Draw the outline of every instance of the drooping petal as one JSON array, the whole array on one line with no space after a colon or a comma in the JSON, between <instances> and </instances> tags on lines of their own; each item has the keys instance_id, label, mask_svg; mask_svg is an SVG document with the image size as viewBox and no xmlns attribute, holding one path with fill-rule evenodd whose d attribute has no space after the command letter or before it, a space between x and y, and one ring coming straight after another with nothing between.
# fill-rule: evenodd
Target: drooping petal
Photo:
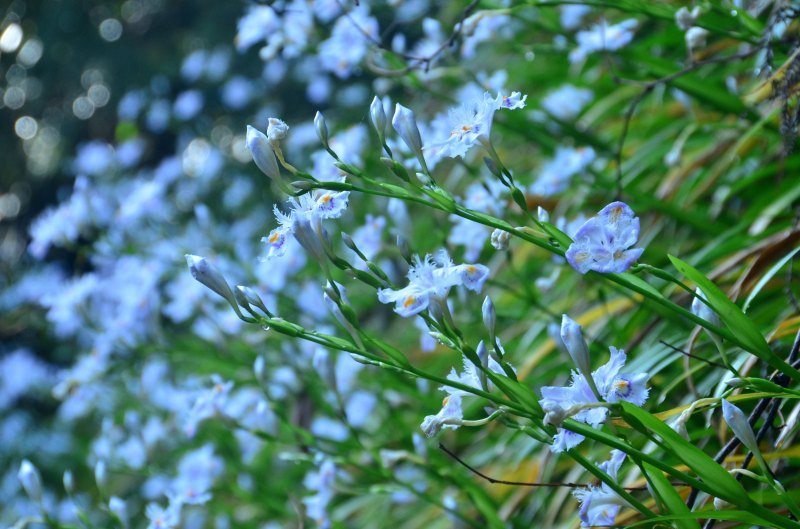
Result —
<instances>
[{"instance_id":1,"label":"drooping petal","mask_svg":"<svg viewBox=\"0 0 800 529\"><path fill-rule=\"evenodd\" d=\"M268 252L266 258L268 259L281 256L285 254L287 237L291 232L291 230L285 227L280 227L272 230L268 236L260 240L268 245Z\"/></svg>"},{"instance_id":2,"label":"drooping petal","mask_svg":"<svg viewBox=\"0 0 800 529\"><path fill-rule=\"evenodd\" d=\"M423 292L421 293L410 293L402 298L396 300L395 311L398 314L403 317L410 317L419 313L426 309L428 307L430 299L428 293Z\"/></svg>"},{"instance_id":3,"label":"drooping petal","mask_svg":"<svg viewBox=\"0 0 800 529\"><path fill-rule=\"evenodd\" d=\"M486 266L479 264L463 264L456 267L461 277L464 286L469 290L477 292L481 291L486 280L488 279L490 270Z\"/></svg>"},{"instance_id":4,"label":"drooping petal","mask_svg":"<svg viewBox=\"0 0 800 529\"><path fill-rule=\"evenodd\" d=\"M550 447L552 452L559 453L573 448L582 442L585 438L583 435L561 428L555 436L553 445Z\"/></svg>"}]
</instances>

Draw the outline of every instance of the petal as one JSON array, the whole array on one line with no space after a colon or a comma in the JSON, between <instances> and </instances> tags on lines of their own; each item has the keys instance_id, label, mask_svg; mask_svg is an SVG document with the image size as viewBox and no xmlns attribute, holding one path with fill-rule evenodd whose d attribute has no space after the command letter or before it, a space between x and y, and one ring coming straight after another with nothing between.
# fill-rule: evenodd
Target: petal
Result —
<instances>
[{"instance_id":1,"label":"petal","mask_svg":"<svg viewBox=\"0 0 800 529\"><path fill-rule=\"evenodd\" d=\"M561 428L555 436L553 445L551 445L551 451L555 453L559 453L573 448L579 444L584 440L584 436L568 430Z\"/></svg>"},{"instance_id":2,"label":"petal","mask_svg":"<svg viewBox=\"0 0 800 529\"><path fill-rule=\"evenodd\" d=\"M598 368L592 375L596 385L601 394L606 400L608 394L612 387L613 380L625 364L626 358L625 352L614 347L610 347L611 356L608 362L604 365Z\"/></svg>"},{"instance_id":3,"label":"petal","mask_svg":"<svg viewBox=\"0 0 800 529\"><path fill-rule=\"evenodd\" d=\"M479 264L464 264L459 266L460 270L460 274L465 288L476 292L480 292L486 280L488 279L490 270L486 266Z\"/></svg>"},{"instance_id":4,"label":"petal","mask_svg":"<svg viewBox=\"0 0 800 529\"><path fill-rule=\"evenodd\" d=\"M427 308L429 303L429 297L427 293L408 293L407 295L396 300L395 312L403 317L409 317L418 314Z\"/></svg>"}]
</instances>

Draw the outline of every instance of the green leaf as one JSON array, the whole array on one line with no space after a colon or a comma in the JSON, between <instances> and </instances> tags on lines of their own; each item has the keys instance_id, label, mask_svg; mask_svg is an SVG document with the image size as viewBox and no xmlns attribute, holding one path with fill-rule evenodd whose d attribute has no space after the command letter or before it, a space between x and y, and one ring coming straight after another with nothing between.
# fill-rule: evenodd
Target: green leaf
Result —
<instances>
[{"instance_id":1,"label":"green leaf","mask_svg":"<svg viewBox=\"0 0 800 529\"><path fill-rule=\"evenodd\" d=\"M663 504L666 511L672 514L686 515L691 513L684 501L667 478L663 474L661 471L644 462L643 467L647 474L655 492ZM674 525L679 529L700 529L699 523L694 519L676 519Z\"/></svg>"},{"instance_id":2,"label":"green leaf","mask_svg":"<svg viewBox=\"0 0 800 529\"><path fill-rule=\"evenodd\" d=\"M657 522L666 522L680 520L689 520L710 519L740 522L740 523L758 526L764 526L765 521L761 518L749 512L741 510L727 510L719 511L708 510L683 513L674 513L636 522L625 526L629 528L644 526L656 527Z\"/></svg>"},{"instance_id":3,"label":"green leaf","mask_svg":"<svg viewBox=\"0 0 800 529\"><path fill-rule=\"evenodd\" d=\"M662 439L665 449L672 453L675 457L684 463L713 491L715 496L738 506L745 507L751 503L749 496L740 483L734 478L721 466L704 452L684 439L676 432L666 424L636 405L622 401L621 404L626 420L633 428L656 434Z\"/></svg>"},{"instance_id":4,"label":"green leaf","mask_svg":"<svg viewBox=\"0 0 800 529\"><path fill-rule=\"evenodd\" d=\"M774 368L795 379L800 381L800 372L793 368L782 359L773 353L763 336L750 318L745 315L739 307L735 304L711 281L695 268L674 256L668 255L670 260L679 272L697 284L705 295L709 305L720 317L733 335L743 344L747 351L764 361Z\"/></svg>"},{"instance_id":5,"label":"green leaf","mask_svg":"<svg viewBox=\"0 0 800 529\"><path fill-rule=\"evenodd\" d=\"M775 274L790 260L800 251L800 246L784 257L774 265L762 276L749 295L743 306L743 312L747 311L752 301Z\"/></svg>"}]
</instances>

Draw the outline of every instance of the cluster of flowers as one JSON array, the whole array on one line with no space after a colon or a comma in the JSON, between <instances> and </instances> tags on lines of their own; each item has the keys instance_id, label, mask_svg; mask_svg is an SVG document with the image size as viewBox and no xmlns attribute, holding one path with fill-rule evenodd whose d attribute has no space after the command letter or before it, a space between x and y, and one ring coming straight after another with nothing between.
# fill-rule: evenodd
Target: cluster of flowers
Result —
<instances>
[{"instance_id":1,"label":"cluster of flowers","mask_svg":"<svg viewBox=\"0 0 800 529\"><path fill-rule=\"evenodd\" d=\"M72 460L92 469L104 504L93 505L67 472L64 479L65 496L43 486L35 465L26 459L3 477L3 496L10 498L9 515L0 514L0 525L43 511L62 524L73 524L90 508L89 518L107 524L109 512L127 528L132 518L147 518L151 529L201 526L210 515L221 529L265 515L258 499L234 513L210 508L217 494L235 489L257 498L263 492L257 473L267 468L304 484L301 502L287 493L285 499L322 527L331 526L332 506L348 477L346 466L362 464L367 455L346 453L348 441L362 448L362 434L381 435L381 443L412 443L414 448L369 455L392 469L393 503L408 503L430 487L418 462L427 458L425 440L418 432L400 438L380 425L408 407L426 436L487 423L508 410L498 408L473 421L463 403L504 392L501 382L520 384L495 331L496 315L488 297L482 315L489 338L437 383L447 395L438 414L423 416L420 404L381 386L359 357L296 341L277 342L260 327L289 320L320 333L335 334L337 323L350 334L356 351L365 350L352 305L333 263L351 276L372 278L370 302L392 305L397 316L413 319L422 333L422 350L462 345L452 309L468 305L467 291L479 293L511 263L511 221L530 217L508 203L517 183L536 199L560 200L576 178L604 168L593 147L561 145L531 175L513 175L503 163L491 135L495 120L542 124L556 132L579 117L595 96L591 91L568 83L548 93L533 110L535 96L506 88L517 81L504 71L478 72L452 93L459 105L426 116L389 98L395 91L389 74L366 84L364 71L388 72L390 53L419 69L419 82L438 83L435 66L447 52L473 59L484 42L513 36L521 24L504 10L478 10L452 29L461 36L455 49L439 21L422 19L417 42L393 28L412 24L432 8L427 0L391 5L398 24L384 24L383 6L349 6L337 0L287 0L249 7L238 23L236 46L240 53L259 45L264 74L252 79L234 73L230 48L195 49L183 59L176 94L161 76L120 98L118 119L143 133L114 146L98 139L80 146L73 162L74 190L61 204L43 213L31 226L30 258L45 262L58 250L90 255L85 268L41 265L0 296L1 307L40 306L59 341L76 345L63 369L45 362L25 348L0 358L0 440L16 439L13 453L43 461L75 451ZM601 429L616 402L643 405L648 397L648 373L625 373L626 353L611 346L611 360L594 371L580 325L564 315L558 338L577 368L567 386L543 386L539 402L547 423L560 426L550 448L557 453L571 450L584 440L567 419ZM283 83L303 82L308 101L364 112L370 90L378 91L368 111L385 165L412 187L449 205L441 239L423 239L415 256L409 250L417 226L402 199L354 194L358 166L367 165L368 128L362 124L329 132L323 116L291 126L267 115L292 115L254 97ZM613 201L589 219L539 216L539 226L559 226L573 241L565 250L566 263L578 273L626 273L641 256L639 219L627 204ZM590 8L565 5L560 11L563 29L577 44L567 59L578 69L594 52L619 50L631 42L637 22L599 23L581 31ZM624 503L606 483L576 491L583 525L611 525ZM31 392L46 390L59 401L56 425L39 429L13 405ZM252 159L271 185L290 197L272 204L273 220L256 190L265 185L240 165ZM471 178L458 198L438 186L439 174ZM265 442L290 430L305 446L278 451ZM616 481L625 456L616 450L599 468ZM690 47L698 47L695 12L682 14ZM248 113L239 127L206 118L216 113ZM187 361L187 356L230 351L221 363ZM563 261L542 259L541 270L552 269L550 286L566 267ZM151 164L154 145L167 145L166 136L177 138L168 155ZM697 294L692 311L715 324L715 315ZM235 444L214 436L215 423L230 428ZM444 489L441 502L448 513L456 509L453 491ZM233 342L267 353L246 360ZM483 173L464 170L482 157L489 161ZM90 435L73 435L92 420L99 426ZM432 252L425 244L446 240L450 248ZM288 162L309 159L307 173ZM191 273L178 272L183 253ZM505 228L493 231L481 218ZM421 396L433 389L419 382ZM545 276L534 284L547 291ZM399 244L385 243L389 231ZM395 32L386 46L386 27ZM220 296L208 299L205 286ZM564 50L564 36L553 43Z\"/></svg>"}]
</instances>

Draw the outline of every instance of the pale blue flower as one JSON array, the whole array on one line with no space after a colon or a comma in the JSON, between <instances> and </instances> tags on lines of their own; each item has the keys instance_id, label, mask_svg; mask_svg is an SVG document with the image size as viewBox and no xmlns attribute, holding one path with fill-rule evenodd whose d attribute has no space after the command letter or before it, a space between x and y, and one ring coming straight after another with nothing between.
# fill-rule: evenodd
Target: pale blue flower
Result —
<instances>
[{"instance_id":1,"label":"pale blue flower","mask_svg":"<svg viewBox=\"0 0 800 529\"><path fill-rule=\"evenodd\" d=\"M579 513L582 527L607 526L615 526L615 519L620 509L625 503L607 484L603 483L599 486L591 486L587 489L578 489L573 494L581 502ZM612 450L610 459L597 466L613 479L617 481L617 476L622 463L626 457L625 453L618 450Z\"/></svg>"},{"instance_id":2,"label":"pale blue flower","mask_svg":"<svg viewBox=\"0 0 800 529\"><path fill-rule=\"evenodd\" d=\"M630 248L637 242L639 234L639 220L629 206L621 202L613 202L605 207L595 216L586 221L576 233L573 241L566 253L567 262L582 275L590 270L606 273L612 272L619 273L627 271L634 262L640 257L644 250L640 248Z\"/></svg>"},{"instance_id":3,"label":"pale blue flower","mask_svg":"<svg viewBox=\"0 0 800 529\"><path fill-rule=\"evenodd\" d=\"M608 412L606 407L592 405L599 402L584 375L574 370L570 386L562 387L542 387L542 398L539 403L548 416L558 417L559 421L567 417L590 425L598 429L606 419ZM643 405L648 396L647 381L650 376L646 373L628 374L619 372L624 366L626 359L624 351L610 347L611 357L609 362L597 369L591 375L601 397L605 402L613 403L621 401L626 401L639 406ZM584 439L581 435L561 429L555 438L551 450L557 453L576 446Z\"/></svg>"},{"instance_id":4,"label":"pale blue flower","mask_svg":"<svg viewBox=\"0 0 800 529\"><path fill-rule=\"evenodd\" d=\"M347 16L341 16L334 24L330 38L322 42L319 47L319 53L320 63L323 69L331 72L341 79L347 79L352 75L366 55L371 44L378 41L380 37L378 21L370 16L366 5L348 11Z\"/></svg>"},{"instance_id":5,"label":"pale blue flower","mask_svg":"<svg viewBox=\"0 0 800 529\"><path fill-rule=\"evenodd\" d=\"M427 437L432 437L439 433L443 428L456 429L459 427L459 422L463 417L462 403L460 395L450 395L443 400L443 408L435 415L430 415L425 417L421 425L421 428Z\"/></svg>"},{"instance_id":6,"label":"pale blue flower","mask_svg":"<svg viewBox=\"0 0 800 529\"><path fill-rule=\"evenodd\" d=\"M424 259L415 256L415 264L408 271L409 284L400 290L382 289L378 291L378 300L383 303L395 303L395 312L404 317L409 317L427 309L431 302L444 303L451 286L462 285L469 290L480 292L489 274L489 270L486 266L478 264L467 264L455 265L444 250L440 250L435 256L426 255Z\"/></svg>"},{"instance_id":7,"label":"pale blue flower","mask_svg":"<svg viewBox=\"0 0 800 529\"><path fill-rule=\"evenodd\" d=\"M261 239L270 247L266 259L283 256L286 251L286 238L291 234L308 250L306 236L309 229L316 234L320 220L340 217L347 208L349 192L341 191L316 190L298 197L291 197L288 202L290 208L289 213L283 213L275 206L274 212L280 226L273 229L267 237Z\"/></svg>"},{"instance_id":8,"label":"pale blue flower","mask_svg":"<svg viewBox=\"0 0 800 529\"><path fill-rule=\"evenodd\" d=\"M171 505L166 509L155 503L150 503L146 509L146 515L150 522L147 529L172 529L179 525L181 504Z\"/></svg>"}]
</instances>

